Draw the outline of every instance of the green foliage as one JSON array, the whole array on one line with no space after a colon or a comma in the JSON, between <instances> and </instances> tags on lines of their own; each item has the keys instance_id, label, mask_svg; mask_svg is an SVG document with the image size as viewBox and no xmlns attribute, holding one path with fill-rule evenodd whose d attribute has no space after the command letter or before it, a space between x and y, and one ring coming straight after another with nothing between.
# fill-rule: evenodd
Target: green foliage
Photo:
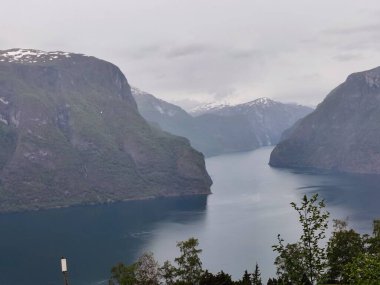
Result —
<instances>
[{"instance_id":1,"label":"green foliage","mask_svg":"<svg viewBox=\"0 0 380 285\"><path fill-rule=\"evenodd\" d=\"M232 275L227 274L222 271L221 271L215 275L214 275L206 270L202 275L200 280L199 285L221 285L221 284L226 285L241 284L245 284L243 283L239 283L232 281L231 276Z\"/></svg>"},{"instance_id":2,"label":"green foliage","mask_svg":"<svg viewBox=\"0 0 380 285\"><path fill-rule=\"evenodd\" d=\"M351 260L344 265L342 270L343 282L350 284L368 284L370 285L375 284L379 284L380 276L380 220L374 220L373 225L373 236L363 235L362 239L362 243L364 243L364 246L361 251Z\"/></svg>"},{"instance_id":3,"label":"green foliage","mask_svg":"<svg viewBox=\"0 0 380 285\"><path fill-rule=\"evenodd\" d=\"M380 220L374 220L373 223L373 233L372 237L367 237L369 238L365 241L368 245L368 249L369 253L379 256L380 256Z\"/></svg>"},{"instance_id":4,"label":"green foliage","mask_svg":"<svg viewBox=\"0 0 380 285\"><path fill-rule=\"evenodd\" d=\"M327 247L328 275L329 280L334 281L338 281L342 280L343 269L347 264L351 262L357 257L364 251L364 247L363 242L361 236L352 229L348 230L347 227L347 222L339 220L334 220L334 230L329 240Z\"/></svg>"},{"instance_id":5,"label":"green foliage","mask_svg":"<svg viewBox=\"0 0 380 285\"><path fill-rule=\"evenodd\" d=\"M379 284L380 280L380 257L375 255L367 254L362 254L353 259L352 261L344 266L343 274L346 283L351 284L356 284L375 285Z\"/></svg>"},{"instance_id":6,"label":"green foliage","mask_svg":"<svg viewBox=\"0 0 380 285\"><path fill-rule=\"evenodd\" d=\"M279 279L273 278L269 278L267 284L268 285L292 285L292 283L286 279L280 278Z\"/></svg>"},{"instance_id":7,"label":"green foliage","mask_svg":"<svg viewBox=\"0 0 380 285\"><path fill-rule=\"evenodd\" d=\"M279 252L279 254L276 258L274 263L277 269L277 275L281 277L282 279L286 280L290 280L296 284L300 284L301 282L304 271L304 264L302 263L304 259L304 252L303 254L301 243L296 243L284 245L283 242L284 240L280 238L280 235L278 235L278 242L279 244L275 246L275 250Z\"/></svg>"},{"instance_id":8,"label":"green foliage","mask_svg":"<svg viewBox=\"0 0 380 285\"><path fill-rule=\"evenodd\" d=\"M114 266L111 270L111 275L110 284L115 285L135 285L137 280L136 281L135 272L136 264L131 264L133 265L126 266L122 263L118 263L118 264Z\"/></svg>"},{"instance_id":9,"label":"green foliage","mask_svg":"<svg viewBox=\"0 0 380 285\"><path fill-rule=\"evenodd\" d=\"M176 262L178 266L176 269L176 274L180 281L185 282L189 284L194 284L198 282L203 272L202 265L199 255L202 251L202 250L198 248L199 243L197 239L191 238L186 241L182 241L177 243L177 247L179 247L181 254L179 257L175 258L175 262Z\"/></svg>"},{"instance_id":10,"label":"green foliage","mask_svg":"<svg viewBox=\"0 0 380 285\"><path fill-rule=\"evenodd\" d=\"M279 234L278 238L279 244L273 246L273 250L279 252L279 260L277 260L277 266L280 276L286 277L296 284L301 284L304 273L309 281L313 284L321 277L326 265L325 261L326 257L325 251L323 247L321 247L320 242L326 237L325 233L328 226L328 221L329 213L324 211L325 205L323 200L318 201L318 194L314 194L309 200L305 194L303 198L300 206L297 206L294 202L290 204L297 212L299 216L299 221L302 227L302 234L298 243L284 246L283 241Z\"/></svg>"},{"instance_id":11,"label":"green foliage","mask_svg":"<svg viewBox=\"0 0 380 285\"><path fill-rule=\"evenodd\" d=\"M180 250L181 255L175 259L176 266L172 265L169 261L166 261L160 269L162 277L167 285L177 285L198 284L202 277L204 272L202 268L202 263L199 256L202 250L198 248L199 244L198 239L192 237L185 241L178 242L177 246Z\"/></svg>"},{"instance_id":12,"label":"green foliage","mask_svg":"<svg viewBox=\"0 0 380 285\"><path fill-rule=\"evenodd\" d=\"M163 265L160 269L161 275L167 285L171 285L175 284L176 276L176 269L169 261L165 261Z\"/></svg>"}]
</instances>

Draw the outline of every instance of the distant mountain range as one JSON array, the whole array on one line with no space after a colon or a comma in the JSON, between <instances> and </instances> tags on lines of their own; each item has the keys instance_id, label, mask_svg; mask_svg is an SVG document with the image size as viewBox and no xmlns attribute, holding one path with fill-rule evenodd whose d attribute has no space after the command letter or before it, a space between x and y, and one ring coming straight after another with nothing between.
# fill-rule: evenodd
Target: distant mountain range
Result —
<instances>
[{"instance_id":1,"label":"distant mountain range","mask_svg":"<svg viewBox=\"0 0 380 285\"><path fill-rule=\"evenodd\" d=\"M0 51L0 211L9 211L59 207L87 203L100 203L130 199L136 199L166 196L210 193L211 180L206 171L203 155L192 148L187 140L162 131L149 125L139 114L127 80L117 66L102 60L79 54L21 49Z\"/></svg>"},{"instance_id":2,"label":"distant mountain range","mask_svg":"<svg viewBox=\"0 0 380 285\"><path fill-rule=\"evenodd\" d=\"M199 105L189 111L189 115L190 114L193 116L199 116L203 114L216 112L218 110L223 109L223 108L232 106L232 104L228 102L211 102L213 103L202 104L204 105Z\"/></svg>"},{"instance_id":3,"label":"distant mountain range","mask_svg":"<svg viewBox=\"0 0 380 285\"><path fill-rule=\"evenodd\" d=\"M354 173L380 174L380 67L374 69L349 75L347 80L329 93L323 102L319 104L315 111L303 119L287 133L283 140L276 147L273 151L270 158L270 165L278 167L308 167Z\"/></svg>"},{"instance_id":4,"label":"distant mountain range","mask_svg":"<svg viewBox=\"0 0 380 285\"><path fill-rule=\"evenodd\" d=\"M292 126L296 121L310 113L312 109L304 106L293 104L287 104L276 102L267 98L262 98L243 104L232 106L226 104L222 105L208 105L195 109L191 115L178 106L166 102L136 88L132 88L132 93L137 103L139 111L146 120L161 127L164 130L177 135L185 137L189 139L193 147L202 152L207 156L211 156L226 153L251 150L263 146L273 145L278 142L283 131Z\"/></svg>"}]
</instances>

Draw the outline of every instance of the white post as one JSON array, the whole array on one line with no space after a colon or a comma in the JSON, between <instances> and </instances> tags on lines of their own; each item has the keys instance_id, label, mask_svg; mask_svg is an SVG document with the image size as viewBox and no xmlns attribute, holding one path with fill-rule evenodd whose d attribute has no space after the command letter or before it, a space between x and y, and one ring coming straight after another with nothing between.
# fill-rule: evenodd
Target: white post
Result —
<instances>
[{"instance_id":1,"label":"white post","mask_svg":"<svg viewBox=\"0 0 380 285\"><path fill-rule=\"evenodd\" d=\"M63 274L64 278L64 285L68 285L67 272L68 271L67 266L67 261L65 257L62 257L61 260L61 270Z\"/></svg>"}]
</instances>

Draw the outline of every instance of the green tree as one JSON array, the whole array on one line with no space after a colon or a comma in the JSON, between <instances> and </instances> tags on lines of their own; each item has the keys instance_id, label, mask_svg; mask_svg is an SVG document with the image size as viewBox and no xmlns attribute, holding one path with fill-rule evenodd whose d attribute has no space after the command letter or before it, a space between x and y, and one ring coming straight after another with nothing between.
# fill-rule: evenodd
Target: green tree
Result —
<instances>
[{"instance_id":1,"label":"green tree","mask_svg":"<svg viewBox=\"0 0 380 285\"><path fill-rule=\"evenodd\" d=\"M176 272L177 275L180 281L183 281L189 284L194 284L198 283L203 272L202 265L199 255L202 251L202 250L198 248L199 243L197 239L193 237L185 241L178 242L176 246L180 249L181 255L175 259L175 263L176 262L178 266Z\"/></svg>"},{"instance_id":2,"label":"green tree","mask_svg":"<svg viewBox=\"0 0 380 285\"><path fill-rule=\"evenodd\" d=\"M110 284L115 285L135 285L137 280L136 281L135 272L136 264L131 264L133 265L126 266L122 263L118 263L118 264L111 268L111 275Z\"/></svg>"},{"instance_id":3,"label":"green tree","mask_svg":"<svg viewBox=\"0 0 380 285\"><path fill-rule=\"evenodd\" d=\"M380 276L380 220L374 220L373 225L373 232L372 236L363 235L362 239L365 244L364 249L361 254L358 255L343 267L343 281L348 284L375 284L379 284Z\"/></svg>"},{"instance_id":4,"label":"green tree","mask_svg":"<svg viewBox=\"0 0 380 285\"><path fill-rule=\"evenodd\" d=\"M321 277L326 265L326 258L325 249L320 244L322 240L326 237L325 233L328 226L329 213L324 210L325 206L324 200L318 200L318 194L314 194L309 200L305 194L299 207L294 201L290 204L297 212L299 216L299 221L302 227L302 234L299 243L296 244L296 253L300 255L298 265L303 267L303 273L300 277L301 281L304 273L308 279L313 285ZM283 240L278 235L279 244L273 246L273 250L278 252L280 255L288 248L282 244ZM285 272L290 276L293 272ZM285 261L289 261L288 257ZM284 267L287 268L286 264Z\"/></svg>"},{"instance_id":5,"label":"green tree","mask_svg":"<svg viewBox=\"0 0 380 285\"><path fill-rule=\"evenodd\" d=\"M228 285L241 284L240 282L236 282L232 281L231 276L232 275L227 274L222 271L221 271L215 275L211 273L206 270L202 275L200 280L199 285Z\"/></svg>"},{"instance_id":6,"label":"green tree","mask_svg":"<svg viewBox=\"0 0 380 285\"><path fill-rule=\"evenodd\" d=\"M163 265L160 269L161 275L164 280L166 285L171 285L175 284L176 276L176 269L169 261L165 261Z\"/></svg>"},{"instance_id":7,"label":"green tree","mask_svg":"<svg viewBox=\"0 0 380 285\"><path fill-rule=\"evenodd\" d=\"M331 281L341 281L343 277L343 270L346 264L350 263L355 258L364 252L364 248L363 241L360 235L353 230L352 229L348 230L346 221L334 220L334 230L329 240L327 247L328 273L328 279Z\"/></svg>"},{"instance_id":8,"label":"green tree","mask_svg":"<svg viewBox=\"0 0 380 285\"><path fill-rule=\"evenodd\" d=\"M261 275L258 264L256 262L255 270L252 275L252 285L262 285Z\"/></svg>"},{"instance_id":9,"label":"green tree","mask_svg":"<svg viewBox=\"0 0 380 285\"><path fill-rule=\"evenodd\" d=\"M375 285L379 284L380 280L380 256L366 253L361 255L360 255L353 259L353 261L345 265L343 273L344 277L344 282L348 284L355 284Z\"/></svg>"},{"instance_id":10,"label":"green tree","mask_svg":"<svg viewBox=\"0 0 380 285\"><path fill-rule=\"evenodd\" d=\"M366 242L368 245L368 252L372 254L374 254L380 256L380 220L374 220L373 223L373 235L366 240Z\"/></svg>"},{"instance_id":11,"label":"green tree","mask_svg":"<svg viewBox=\"0 0 380 285\"><path fill-rule=\"evenodd\" d=\"M304 285L312 285L311 281L309 279L305 273L304 273L301 280L301 284Z\"/></svg>"},{"instance_id":12,"label":"green tree","mask_svg":"<svg viewBox=\"0 0 380 285\"><path fill-rule=\"evenodd\" d=\"M249 271L245 270L244 274L240 283L242 285L249 285L253 284L251 282L251 274L247 272Z\"/></svg>"},{"instance_id":13,"label":"green tree","mask_svg":"<svg viewBox=\"0 0 380 285\"><path fill-rule=\"evenodd\" d=\"M203 273L202 264L199 255L202 251L202 250L198 248L199 243L197 238L189 238L188 240L179 242L178 241L177 246L180 250L181 255L174 260L177 266L173 266L169 261L166 261L160 269L161 274L167 285L171 285L174 284L178 285L183 284L198 284L200 280Z\"/></svg>"},{"instance_id":14,"label":"green tree","mask_svg":"<svg viewBox=\"0 0 380 285\"><path fill-rule=\"evenodd\" d=\"M277 269L277 274L282 280L286 280L285 285L288 281L296 284L301 284L302 280L302 277L304 273L304 254L302 250L302 246L301 243L296 243L284 245L284 241L278 234L278 245L276 245L276 250L280 253L276 258L274 263Z\"/></svg>"}]
</instances>

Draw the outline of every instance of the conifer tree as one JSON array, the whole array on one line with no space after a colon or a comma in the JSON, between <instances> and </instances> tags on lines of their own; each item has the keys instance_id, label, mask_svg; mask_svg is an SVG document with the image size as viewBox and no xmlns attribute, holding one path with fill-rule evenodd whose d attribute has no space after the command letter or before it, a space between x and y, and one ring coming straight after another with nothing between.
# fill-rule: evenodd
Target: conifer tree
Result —
<instances>
[{"instance_id":1,"label":"conifer tree","mask_svg":"<svg viewBox=\"0 0 380 285\"><path fill-rule=\"evenodd\" d=\"M245 270L241 283L243 285L249 285L253 284L251 282L251 274L246 271L248 270Z\"/></svg>"},{"instance_id":2,"label":"conifer tree","mask_svg":"<svg viewBox=\"0 0 380 285\"><path fill-rule=\"evenodd\" d=\"M262 285L261 275L258 264L256 262L255 270L253 274L252 275L252 283L250 284L255 285Z\"/></svg>"}]
</instances>

